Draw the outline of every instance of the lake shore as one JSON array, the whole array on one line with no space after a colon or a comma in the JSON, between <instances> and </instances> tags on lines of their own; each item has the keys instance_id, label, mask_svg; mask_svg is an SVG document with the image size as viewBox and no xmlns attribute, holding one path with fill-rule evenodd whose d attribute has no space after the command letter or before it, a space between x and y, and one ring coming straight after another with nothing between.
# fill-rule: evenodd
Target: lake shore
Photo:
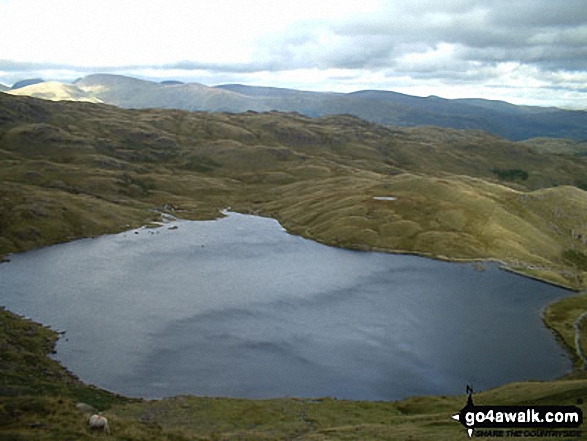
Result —
<instances>
[{"instance_id":1,"label":"lake shore","mask_svg":"<svg viewBox=\"0 0 587 441\"><path fill-rule=\"evenodd\" d=\"M83 402L102 412L109 419L114 439L163 441L297 439L305 440L362 439L374 438L397 441L411 437L425 441L452 440L465 436L462 426L449 418L466 404L466 395L435 397L414 397L394 402L370 402L324 399L299 399L249 400L222 398L181 396L163 400L144 400L130 399L82 383L58 363L48 357L59 335L54 331L0 308L0 340L3 344L0 384L0 413L4 417L0 435L17 439L39 439L40 430L46 440L80 439L94 439L87 424L87 416L78 404ZM530 404L534 402L552 405L578 405L585 412L587 408L583 402L587 387L587 380L576 379L562 381L513 383L475 394L475 404L500 405Z\"/></svg>"},{"instance_id":2,"label":"lake shore","mask_svg":"<svg viewBox=\"0 0 587 441\"><path fill-rule=\"evenodd\" d=\"M497 265L488 261L458 266L440 263L443 259L424 259L412 253L348 252L290 235L274 219L224 212L230 216L215 222L179 222L173 231L147 229L61 246L55 260L49 250L33 253L31 262L18 255L4 273L9 304L40 320L68 330L71 342L59 345L62 359L84 378L131 396L159 397L184 392L256 397L317 395L353 399L396 399L415 394L453 393L462 387L458 379L475 373L478 387L486 388L523 378L556 378L565 367L543 357L527 373L523 367L539 353L552 354L556 344L535 317L543 303L564 294L497 271ZM284 390L276 372L267 372L265 376L274 380L247 394L234 379L244 375L252 383L246 367L260 369L252 361L224 379L209 380L208 384L235 384L218 389L194 383L191 390L179 386L190 381L164 381L173 373L154 367L139 380L127 368L117 372L115 360L97 369L98 361L86 363L72 354L83 351L86 339L103 348L110 334L124 333L134 346L132 358L125 345L111 345L104 357L125 358L127 366L160 366L159 358L147 348L158 342L178 357L175 364L189 359L174 347L183 334L209 336L191 341L190 353L209 353L212 358L220 350L205 343L222 334L220 344L249 355L250 360L271 360L271 365L289 360L279 371L309 372L303 376L317 377L316 385ZM142 309L152 326L148 329L135 325L101 333L100 321L81 329L73 322L64 320L62 312L34 298L21 295L15 300L10 295L11 280L16 280L20 290L37 291L33 276L25 289L20 277L31 264L43 277L39 286L53 302L65 301L81 313L97 298L103 299L102 313L115 323L147 323L125 306L138 294L158 305L157 312ZM458 348L445 348L455 353L456 366L439 353L422 349L433 339L437 348L466 329L470 331L460 344L465 348L495 347L495 339L503 338L502 352L509 351L511 363L491 368L490 356L479 353L464 366L458 362ZM204 272L208 267L207 256L213 257L213 272L196 273L204 294L219 289L223 294L210 304L191 286L195 285L183 276L194 272L193 265L183 269L183 263L193 258ZM519 323L526 323L536 336L531 345L498 334L484 337L472 332L480 326L496 326L508 335L526 335L515 330ZM262 326L280 329L281 334L259 340L257 326L231 311L250 308L247 299L255 299L248 314L268 322ZM391 387L382 372L404 371L402 386ZM87 277L66 279L68 288L53 292L51 285L58 286L66 269ZM239 274L239 281L214 280L218 265L232 274ZM112 284L100 274L115 274L124 273L124 285ZM333 342L326 347L347 347L342 355L318 346L322 340ZM355 375L353 380L327 390L322 385ZM486 307L485 322L475 319L478 301ZM197 364L201 370L209 363L222 366L233 361L210 359ZM369 366L361 365L366 345L374 352ZM432 336L412 328L417 324L440 330ZM405 345L383 336L411 334ZM288 328L277 324L287 322L282 306L296 317ZM338 317L348 317L345 328L333 333ZM152 279L142 273L144 267L163 271ZM513 296L527 307L505 307ZM377 354L393 354L400 349L404 356L382 359ZM168 291L164 304L157 303L158 292ZM411 320L394 317L398 306ZM207 320L208 307L215 311L215 322ZM428 376L421 377L420 364L427 365ZM395 395L383 394L384 384L395 391ZM241 260L246 259L246 274L240 274ZM119 383L114 382L123 373L132 376ZM380 367L367 376L355 372L371 372L373 363ZM335 372L325 373L325 366L338 366ZM299 335L311 340L300 347ZM258 244L263 253L254 252L252 244ZM331 354L332 359L315 356L319 353ZM270 278L262 278L268 268L272 268ZM478 366L474 360L487 358L485 362ZM108 310L108 304L117 304L116 310ZM443 372L454 372L453 381ZM526 296L527 291L536 291L536 296ZM144 288L140 284L144 278L149 280ZM293 324L306 323L300 330ZM250 287L251 292L243 292L243 286ZM147 343L143 335L153 335ZM437 277L446 281L438 286ZM83 323L93 322L90 316ZM502 371L498 378L492 373Z\"/></svg>"},{"instance_id":3,"label":"lake shore","mask_svg":"<svg viewBox=\"0 0 587 441\"><path fill-rule=\"evenodd\" d=\"M18 358L4 367L2 374L2 393L0 403L36 403L37 407L49 410L51 403L62 402L56 415L52 410L53 416L24 408L18 417L10 417L8 426L0 431L34 435L36 421L40 419L54 439L62 439L65 433L75 433L79 440L89 436L79 409L75 407L77 402L87 402L110 417L117 435L126 434L127 439L141 439L146 436L162 439L192 439L198 433L201 439L213 439L221 433L223 439L231 439L233 435L253 439L276 439L287 438L294 434L300 439L321 433L343 438L349 429L357 437L366 439L376 435L383 439L400 440L409 435L425 440L449 440L461 435L459 424L453 426L446 415L463 407L465 396L441 397L416 397L384 403L325 399L309 400L291 398L278 400L244 400L225 398L176 397L171 399L150 401L130 399L82 383L56 362L46 357L53 349L59 334L5 311L1 314L4 331L0 331L0 341L13 341L3 355L13 357L21 351L32 329L39 329L34 334L38 340L28 359ZM587 380L567 380L535 383L530 382L509 384L477 394L476 402L492 404L512 404L531 396L532 400L541 399L553 404L576 403L587 389ZM289 413L306 416L289 423L279 422L263 415L281 415L282 420ZM462 263L475 262L469 259L451 259L444 256L421 255L425 257ZM566 326L555 319L544 323L556 332ZM203 425L202 409L212 406L215 410L206 416L208 422ZM549 399L550 396L559 396L563 391L565 398ZM353 420L348 419L349 412L356 414ZM565 348L572 354L572 343ZM572 371L570 377L576 377L578 371ZM149 415L149 423L145 425L145 415ZM176 423L181 414L183 423ZM13 335L1 337L7 331ZM416 255L412 253L396 252L400 254ZM13 401L15 396L20 397L18 402ZM234 426L242 428L235 432ZM500 265L504 262L492 260ZM31 355L37 361L31 362ZM482 263L487 259L478 259Z\"/></svg>"}]
</instances>

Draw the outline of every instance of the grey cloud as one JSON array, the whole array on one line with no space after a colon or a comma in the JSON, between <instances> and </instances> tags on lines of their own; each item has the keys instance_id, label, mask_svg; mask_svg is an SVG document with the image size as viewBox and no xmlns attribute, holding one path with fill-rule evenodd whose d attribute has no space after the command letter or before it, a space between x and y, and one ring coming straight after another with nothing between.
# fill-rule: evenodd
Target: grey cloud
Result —
<instances>
[{"instance_id":1,"label":"grey cloud","mask_svg":"<svg viewBox=\"0 0 587 441\"><path fill-rule=\"evenodd\" d=\"M387 73L387 77L392 77L404 75L408 75L412 78L422 80L441 79L452 83L467 84L483 82L493 79L499 79L502 73L496 65L484 64L476 62L470 62L462 60L456 60L449 65L447 62L431 62L427 64L418 66L413 66L401 64L397 64L394 68Z\"/></svg>"},{"instance_id":2,"label":"grey cloud","mask_svg":"<svg viewBox=\"0 0 587 441\"><path fill-rule=\"evenodd\" d=\"M393 63L394 58L400 53L399 47L387 39L379 37L350 39L346 38L342 41L329 53L325 57L325 67L329 67L345 69L374 69L386 67Z\"/></svg>"},{"instance_id":3,"label":"grey cloud","mask_svg":"<svg viewBox=\"0 0 587 441\"><path fill-rule=\"evenodd\" d=\"M535 0L525 0L507 1L502 0L495 2L489 2L494 6L488 10L488 23L502 26L531 27L566 27L584 24L587 20L587 9L584 0L567 0L561 1Z\"/></svg>"},{"instance_id":4,"label":"grey cloud","mask_svg":"<svg viewBox=\"0 0 587 441\"><path fill-rule=\"evenodd\" d=\"M12 60L0 59L0 71L9 72L37 71L40 70L56 69L58 70L67 68L67 66L62 64L47 63L25 62L14 61Z\"/></svg>"},{"instance_id":5,"label":"grey cloud","mask_svg":"<svg viewBox=\"0 0 587 441\"><path fill-rule=\"evenodd\" d=\"M230 64L226 63L207 63L188 61L159 65L144 65L136 68L146 69L144 68L159 69L175 69L189 71L198 71L196 70L206 71L232 73L249 73L263 71L279 70L283 67L276 61L268 60L267 62L241 63L234 63Z\"/></svg>"},{"instance_id":6,"label":"grey cloud","mask_svg":"<svg viewBox=\"0 0 587 441\"><path fill-rule=\"evenodd\" d=\"M547 74L553 72L587 72L587 8L584 0L567 0L560 2L549 0L445 0L438 2L426 0L383 2L384 9L376 13L367 13L333 21L307 21L258 41L250 63L206 63L190 60L161 65L83 67L40 63L20 63L8 60L0 60L0 71L15 74L28 71L64 70L79 72L81 76L90 72L122 73L144 69L167 70L178 70L197 75L196 71L202 71L224 78L265 71L286 71L298 69L323 69L334 68L357 72L366 71L377 71L389 77L410 77L414 79L437 79L460 83L476 83L499 82L504 70L499 68L502 63L512 63L527 67L541 80L554 82L557 87L579 90L567 80L550 79ZM443 44L450 44L452 51L434 52L444 48Z\"/></svg>"},{"instance_id":7,"label":"grey cloud","mask_svg":"<svg viewBox=\"0 0 587 441\"><path fill-rule=\"evenodd\" d=\"M134 65L120 66L82 66L70 64L45 62L23 62L4 59L0 59L0 71L13 73L14 72L27 72L50 71L72 71L89 73L96 72L111 72L120 70L124 70L142 68L143 66Z\"/></svg>"},{"instance_id":8,"label":"grey cloud","mask_svg":"<svg viewBox=\"0 0 587 441\"><path fill-rule=\"evenodd\" d=\"M335 67L352 69L390 66L416 48L416 53L422 53L444 43L456 45L455 57L460 57L465 61L486 63L511 62L534 65L541 69L572 70L587 70L587 58L584 51L587 46L587 9L583 0L559 2L541 0L491 1L469 0L455 0L447 2L432 3L427 1L393 3L376 16L363 15L342 22L328 23L314 23L307 28L312 30L304 35L304 29L282 34L266 45L261 54L265 60L271 59L279 66L294 68L313 66L320 67ZM329 45L320 44L319 34L330 34L337 43ZM454 58L454 68L462 65Z\"/></svg>"},{"instance_id":9,"label":"grey cloud","mask_svg":"<svg viewBox=\"0 0 587 441\"><path fill-rule=\"evenodd\" d=\"M329 27L328 23L314 23L313 27L304 26L300 28L291 29L280 35L276 35L259 43L254 58L265 64L272 64L282 70L287 70L303 68L314 68L365 69L380 68L388 65L398 54L398 42L391 40L388 35L369 34L361 35L350 35L339 32L334 28Z\"/></svg>"},{"instance_id":10,"label":"grey cloud","mask_svg":"<svg viewBox=\"0 0 587 441\"><path fill-rule=\"evenodd\" d=\"M468 60L474 60L486 63L509 62L519 62L523 64L533 65L544 70L556 70L579 71L587 70L587 46L568 46L557 44L549 45L537 45L526 47L516 47L512 48L504 47L498 47L476 48L472 47L464 48L460 51L462 57Z\"/></svg>"}]
</instances>

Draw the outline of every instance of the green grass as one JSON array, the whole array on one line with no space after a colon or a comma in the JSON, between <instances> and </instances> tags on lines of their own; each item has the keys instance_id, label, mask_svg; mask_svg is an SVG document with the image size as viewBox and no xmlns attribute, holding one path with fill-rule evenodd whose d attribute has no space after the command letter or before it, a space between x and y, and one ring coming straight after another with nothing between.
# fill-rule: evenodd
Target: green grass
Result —
<instances>
[{"instance_id":1,"label":"green grass","mask_svg":"<svg viewBox=\"0 0 587 441\"><path fill-rule=\"evenodd\" d=\"M582 251L571 249L566 249L562 254L562 258L574 265L578 270L585 271L587 270L587 255Z\"/></svg>"},{"instance_id":2,"label":"green grass","mask_svg":"<svg viewBox=\"0 0 587 441\"><path fill-rule=\"evenodd\" d=\"M432 128L391 129L347 116L312 119L296 114L271 113L221 114L193 113L174 110L124 110L102 105L45 101L5 96L0 96L0 243L0 254L22 251L39 246L116 231L154 221L164 206L178 207L177 214L188 219L218 218L220 210L229 206L239 211L275 217L290 231L324 243L351 248L413 253L448 259L495 259L505 262L514 270L577 289L587 285L585 268L569 257L568 251L587 253L585 242L587 209L585 192L573 186L585 176L587 160L568 148L557 154L542 141L514 143L484 133ZM524 170L524 180L501 181L494 171ZM374 201L373 196L394 195L397 201Z\"/></svg>"},{"instance_id":3,"label":"green grass","mask_svg":"<svg viewBox=\"0 0 587 441\"><path fill-rule=\"evenodd\" d=\"M523 170L517 168L515 169L506 169L508 170L500 169L494 169L493 172L496 175L502 180L506 180L511 181L519 180L526 181L529 176L527 172Z\"/></svg>"},{"instance_id":4,"label":"green grass","mask_svg":"<svg viewBox=\"0 0 587 441\"><path fill-rule=\"evenodd\" d=\"M583 215L587 209L587 200L582 191L570 187L524 192L515 190L483 180L459 176L440 178L403 174L391 177L355 176L299 182L280 188L281 198L259 204L257 210L277 219L289 230L324 243L358 249L392 250L455 260L484 258L502 261L515 270L567 286L579 288L584 285L584 268L571 264L563 254L565 248L571 244L582 247L580 240L571 238L571 230L585 231ZM398 199L391 201L373 200L373 196L392 195Z\"/></svg>"},{"instance_id":5,"label":"green grass","mask_svg":"<svg viewBox=\"0 0 587 441\"><path fill-rule=\"evenodd\" d=\"M413 440L451 440L465 437L464 428L449 417L464 407L467 398L463 395L446 397L415 397L393 402L373 402L338 400L326 398L308 399L287 398L264 400L255 400L185 396L149 401L125 398L82 383L46 355L53 349L57 334L44 327L0 308L0 398L0 440L79 440L102 439L102 435L89 432L88 415L75 406L80 402L92 405L108 418L112 433L111 439L126 440L324 440L352 439ZM514 383L476 394L475 403L479 405L579 405L585 412L586 404L579 404L587 393L587 380L574 378L552 382L534 382ZM551 316L551 325L559 327L559 315Z\"/></svg>"},{"instance_id":6,"label":"green grass","mask_svg":"<svg viewBox=\"0 0 587 441\"><path fill-rule=\"evenodd\" d=\"M515 144L484 133L432 128L388 128L347 116L314 119L283 113L212 114L165 110L125 110L103 105L43 101L0 94L0 255L131 228L158 220L163 210L188 219L213 219L225 208L274 217L289 231L327 244L355 249L410 253L451 260L494 259L502 262L514 271L579 290L586 287L587 193L576 186L587 174L587 160L576 143L539 140ZM464 397L416 397L392 403L372 403L329 400L242 400L184 397L150 402L134 401L80 383L49 357L56 335L47 329L0 310L0 439L93 439L100 436L88 432L86 418L74 405L81 400L103 410L112 422L114 439L318 439L455 439L466 436L460 426L448 417L464 405ZM513 384L478 394L475 402L494 404L538 403L573 404L587 392L580 368L563 381ZM576 340L575 321L582 337L587 323L578 319L587 308L583 297L570 297L548 308L544 319L572 354L577 352L575 344L587 345L587 338ZM527 179L502 182L492 170L525 170ZM394 196L392 201L374 200L375 196Z\"/></svg>"},{"instance_id":7,"label":"green grass","mask_svg":"<svg viewBox=\"0 0 587 441\"><path fill-rule=\"evenodd\" d=\"M581 357L579 350L583 351L583 356L587 357L587 352L585 352L583 347L577 347L577 337L579 332L579 341L584 344L587 343L587 329L585 329L584 323L580 323L581 327L577 330L578 321L583 313L587 312L587 293L584 294L567 297L549 306L546 310L543 318L546 325L552 329L558 337L560 342L568 351L571 355L577 368L583 369L587 367Z\"/></svg>"}]
</instances>

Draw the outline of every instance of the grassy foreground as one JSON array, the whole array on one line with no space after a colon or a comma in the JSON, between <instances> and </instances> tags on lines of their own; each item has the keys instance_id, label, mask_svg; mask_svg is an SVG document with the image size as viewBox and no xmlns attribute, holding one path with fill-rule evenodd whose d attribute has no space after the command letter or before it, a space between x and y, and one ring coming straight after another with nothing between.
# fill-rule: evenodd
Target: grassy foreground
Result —
<instances>
[{"instance_id":1,"label":"grassy foreground","mask_svg":"<svg viewBox=\"0 0 587 441\"><path fill-rule=\"evenodd\" d=\"M416 397L394 402L369 402L326 399L301 399L289 398L266 400L253 400L183 396L162 400L146 401L126 398L83 384L47 355L53 347L58 335L47 328L2 309L0 315L0 440L81 440L103 438L103 434L91 433L87 421L89 414L75 406L82 401L100 411L109 419L112 432L111 440L289 440L293 439L316 440L374 439L387 440L445 440L466 439L464 428L449 417L464 407L466 396L434 397ZM541 405L577 405L587 412L587 406L582 403L587 394L587 380L578 377L551 382L528 382L511 384L474 395L476 404ZM554 315L550 326L566 328L565 322Z\"/></svg>"}]
</instances>

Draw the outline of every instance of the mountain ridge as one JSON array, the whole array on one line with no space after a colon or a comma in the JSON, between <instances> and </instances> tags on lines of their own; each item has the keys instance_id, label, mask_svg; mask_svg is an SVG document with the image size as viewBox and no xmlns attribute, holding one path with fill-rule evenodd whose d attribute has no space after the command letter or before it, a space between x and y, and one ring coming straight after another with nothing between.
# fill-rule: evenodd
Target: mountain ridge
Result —
<instances>
[{"instance_id":1,"label":"mountain ridge","mask_svg":"<svg viewBox=\"0 0 587 441\"><path fill-rule=\"evenodd\" d=\"M13 90L19 89L28 86L36 84L42 83L46 81L41 78L34 78L30 79L26 79L19 81L15 82L10 89Z\"/></svg>"},{"instance_id":2,"label":"mountain ridge","mask_svg":"<svg viewBox=\"0 0 587 441\"><path fill-rule=\"evenodd\" d=\"M164 84L120 75L102 74L92 74L78 80L70 86L80 88L78 92L71 91L71 100L77 95L125 108L164 108L194 111L217 111L239 113L250 111L263 112L273 110L288 112L296 112L312 117L318 117L339 114L350 114L375 123L399 126L435 126L462 129L474 129L483 130L514 141L540 137L569 138L579 141L587 140L587 112L583 111L531 106L518 106L504 101L486 100L477 98L447 99L434 96L418 97L391 91L367 90L348 93L326 92L316 92L274 87L249 86L241 84L228 84L211 87L198 83ZM43 97L31 85L8 93L33 96L47 99L58 99L61 92L56 91L53 98L47 90Z\"/></svg>"},{"instance_id":3,"label":"mountain ridge","mask_svg":"<svg viewBox=\"0 0 587 441\"><path fill-rule=\"evenodd\" d=\"M347 115L311 118L299 113L267 112L217 113L162 109L131 110L103 104L46 100L0 93L0 254L23 251L40 246L121 231L161 221L162 213L189 219L215 219L223 209L275 218L288 232L338 247L414 254L448 260L495 260L521 274L576 289L587 287L587 181L587 149L569 140L546 139L512 142L486 132L434 127L388 127ZM258 439L393 439L452 440L467 434L449 416L466 403L466 396L414 397L395 402L357 402L325 398L254 400L180 396L163 400L135 400L82 384L49 356L59 334L0 308L0 415L4 416L0 434L11 439L93 439L79 402L105 412L115 437L131 440ZM576 405L585 411L585 367L579 357L586 335L581 314L587 307L587 296L570 296L544 310L543 319L569 351L576 369L561 381L515 383L476 393L475 402L486 405ZM473 264L481 271L484 262Z\"/></svg>"},{"instance_id":4,"label":"mountain ridge","mask_svg":"<svg viewBox=\"0 0 587 441\"><path fill-rule=\"evenodd\" d=\"M102 101L76 86L51 80L50 82L42 82L33 84L9 91L10 95L28 96L53 101L75 101L101 103Z\"/></svg>"}]
</instances>

